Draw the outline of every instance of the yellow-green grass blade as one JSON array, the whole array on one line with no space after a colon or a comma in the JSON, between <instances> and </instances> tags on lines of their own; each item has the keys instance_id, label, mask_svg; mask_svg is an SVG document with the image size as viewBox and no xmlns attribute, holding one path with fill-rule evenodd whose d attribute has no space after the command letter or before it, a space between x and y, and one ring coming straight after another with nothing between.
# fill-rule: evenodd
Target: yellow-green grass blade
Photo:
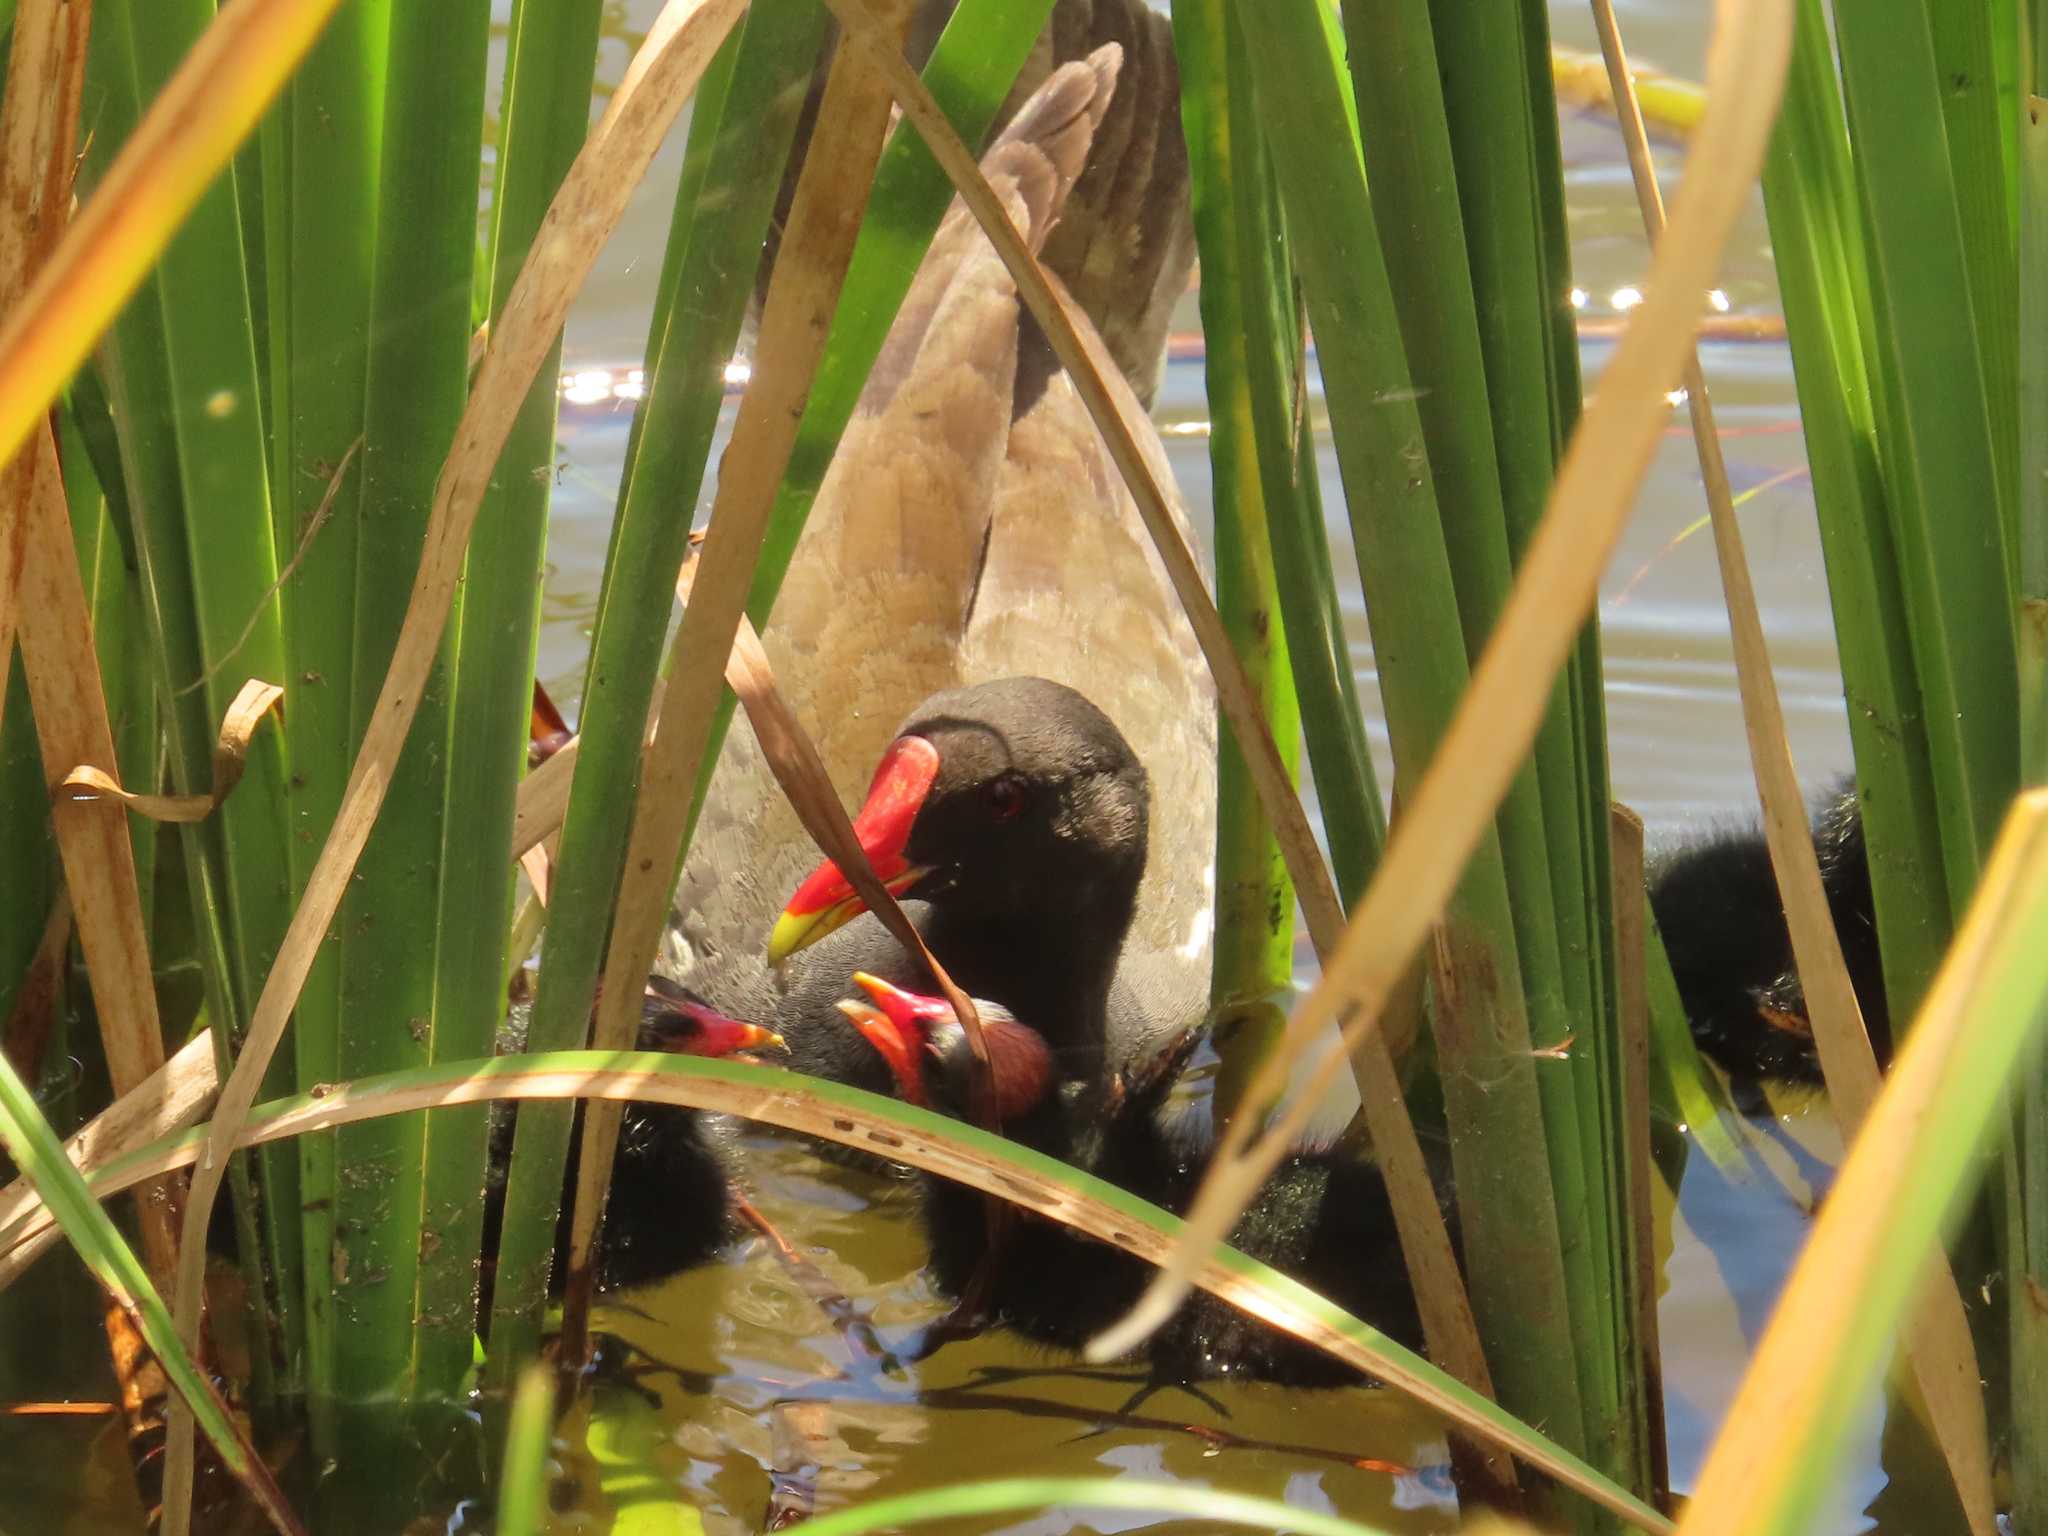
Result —
<instances>
[{"instance_id":1,"label":"yellow-green grass blade","mask_svg":"<svg viewBox=\"0 0 2048 1536\"><path fill-rule=\"evenodd\" d=\"M981 1187L990 1187L1157 1264L1170 1250L1182 1226L1175 1216L1090 1174L953 1119L839 1083L738 1060L685 1057L669 1053L567 1051L437 1064L256 1106L243 1129L241 1145L305 1134L312 1128L382 1115L511 1098L526 1100L600 1095L708 1109L831 1140ZM1205 1289L1292 1329L1649 1531L1669 1531L1668 1521L1551 1439L1294 1281L1249 1257L1223 1247L1202 1274ZM91 1173L93 1195L103 1199L196 1157L209 1128L202 1126L154 1142ZM0 1251L37 1229L38 1213L31 1210L0 1233Z\"/></svg>"}]
</instances>

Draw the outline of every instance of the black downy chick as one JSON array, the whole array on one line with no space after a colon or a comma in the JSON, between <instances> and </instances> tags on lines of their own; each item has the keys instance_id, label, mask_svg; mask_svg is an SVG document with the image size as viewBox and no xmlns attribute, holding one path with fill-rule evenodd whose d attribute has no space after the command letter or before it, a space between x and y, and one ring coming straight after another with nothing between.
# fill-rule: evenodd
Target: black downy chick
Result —
<instances>
[{"instance_id":1,"label":"black downy chick","mask_svg":"<svg viewBox=\"0 0 2048 1536\"><path fill-rule=\"evenodd\" d=\"M976 999L994 1058L997 1094L1011 1136L1178 1214L1186 1212L1214 1154L1213 1142L1185 1127L1162 1128L1159 1115L1196 1039L1190 1033L1165 1052L1098 1085L1053 1078L1048 1048L1005 1008ZM1411 1349L1423 1348L1421 1324L1403 1266L1384 1182L1377 1170L1333 1150L1302 1148L1283 1161L1228 1237L1232 1246L1281 1270ZM990 1319L1050 1348L1074 1352L1130 1309L1153 1275L1153 1266L1057 1223L1020 1213L988 1275L979 1274L988 1255L982 1196L966 1187L932 1177L924 1206L934 1280L945 1293L958 1297L979 1283ZM1359 1383L1364 1379L1346 1364L1199 1291L1141 1350L1156 1385L1232 1377L1316 1387ZM864 976L857 978L872 1004L847 1002L843 1009L870 1037L893 1029L903 1044L885 1052L900 1068L899 1094L962 1115L972 1059L951 1005Z\"/></svg>"},{"instance_id":2,"label":"black downy chick","mask_svg":"<svg viewBox=\"0 0 2048 1536\"><path fill-rule=\"evenodd\" d=\"M733 1237L728 1208L728 1172L722 1151L697 1110L635 1101L625 1106L596 1264L599 1293L647 1286L713 1258ZM727 1017L681 989L656 980L650 983L636 1040L637 1049L716 1057L779 1049L783 1042L774 1032ZM485 1313L499 1237L516 1120L515 1103L494 1103L485 1196ZM559 1296L563 1283L581 1138L579 1109L577 1130L571 1141L550 1278L550 1292ZM525 1016L517 1010L499 1032L498 1054L514 1054L524 1048Z\"/></svg>"},{"instance_id":3,"label":"black downy chick","mask_svg":"<svg viewBox=\"0 0 2048 1536\"><path fill-rule=\"evenodd\" d=\"M1762 832L1755 827L1702 838L1660 859L1652 874L1649 896L1695 1039L1702 1050L1739 1083L1773 1080L1818 1086L1822 1079L1779 891ZM1842 784L1818 807L1811 830L1827 897L1850 975L1880 1066L1889 1064L1893 1042L1878 943L1867 848L1853 786Z\"/></svg>"}]
</instances>

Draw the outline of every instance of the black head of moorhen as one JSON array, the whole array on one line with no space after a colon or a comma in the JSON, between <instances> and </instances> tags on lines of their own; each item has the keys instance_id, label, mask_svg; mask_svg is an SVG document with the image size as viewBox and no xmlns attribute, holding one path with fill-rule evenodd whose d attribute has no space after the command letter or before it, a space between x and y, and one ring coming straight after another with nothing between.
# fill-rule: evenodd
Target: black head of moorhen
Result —
<instances>
[{"instance_id":1,"label":"black head of moorhen","mask_svg":"<svg viewBox=\"0 0 2048 1536\"><path fill-rule=\"evenodd\" d=\"M1651 878L1649 896L1696 1043L1750 1096L1762 1080L1819 1086L1822 1079L1777 883L1762 832L1754 827L1700 838L1660 858ZM1878 944L1867 848L1853 785L1841 784L1826 797L1814 815L1812 834L1828 902L1856 994L1880 1065L1888 1062L1893 1044Z\"/></svg>"},{"instance_id":2,"label":"black head of moorhen","mask_svg":"<svg viewBox=\"0 0 2048 1536\"><path fill-rule=\"evenodd\" d=\"M1186 1034L1171 1048L1096 1085L1046 1074L1025 1037L1032 1031L997 1005L977 1002L990 1036L999 1097L1012 1101L1012 1136L1179 1214L1187 1210L1214 1153L1213 1139L1189 1120L1164 1128L1160 1115L1196 1038ZM927 1179L924 1207L934 1281L945 1293L961 1297L977 1284L990 1319L1046 1346L1072 1351L1125 1314L1153 1274L1150 1265L1062 1225L1027 1215L1012 1224L991 1263L980 1194L947 1180ZM1284 1160L1229 1236L1233 1246L1299 1280L1408 1348L1423 1348L1420 1320L1401 1260L1388 1196L1378 1170L1331 1149L1301 1148ZM1362 1380L1350 1367L1200 1291L1142 1349L1155 1383L1187 1383L1224 1376L1328 1387ZM949 1005L864 976L858 979L873 1003L849 1002L844 1011L872 1035L894 1028L901 1036L899 1094L961 1115L969 1072L966 1043ZM1041 1099L1028 1107L1016 1102L1035 1084Z\"/></svg>"},{"instance_id":3,"label":"black head of moorhen","mask_svg":"<svg viewBox=\"0 0 2048 1536\"><path fill-rule=\"evenodd\" d=\"M917 900L914 915L930 946L963 989L1001 1004L1019 1017L1060 1022L1044 1032L1065 1073L1086 1076L1103 1060L1117 963L1145 869L1149 805L1146 774L1113 722L1077 691L1041 678L1015 678L939 693L915 711L886 751L854 827L875 872L897 895ZM855 969L916 987L928 979L870 914L836 866L827 860L802 884L775 927L768 951L778 965L817 943L773 1016L795 1052L846 1028L835 1007Z\"/></svg>"}]
</instances>

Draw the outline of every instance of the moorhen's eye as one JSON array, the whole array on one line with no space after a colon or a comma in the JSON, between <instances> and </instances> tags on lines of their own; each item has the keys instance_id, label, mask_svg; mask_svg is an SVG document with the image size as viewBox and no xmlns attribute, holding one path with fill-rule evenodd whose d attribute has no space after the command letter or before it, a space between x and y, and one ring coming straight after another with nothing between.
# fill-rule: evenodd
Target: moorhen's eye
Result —
<instances>
[{"instance_id":1,"label":"moorhen's eye","mask_svg":"<svg viewBox=\"0 0 2048 1536\"><path fill-rule=\"evenodd\" d=\"M1026 787L1021 777L1013 773L1006 773L989 782L982 791L984 801L993 820L1003 823L1014 819L1023 811L1027 795Z\"/></svg>"}]
</instances>

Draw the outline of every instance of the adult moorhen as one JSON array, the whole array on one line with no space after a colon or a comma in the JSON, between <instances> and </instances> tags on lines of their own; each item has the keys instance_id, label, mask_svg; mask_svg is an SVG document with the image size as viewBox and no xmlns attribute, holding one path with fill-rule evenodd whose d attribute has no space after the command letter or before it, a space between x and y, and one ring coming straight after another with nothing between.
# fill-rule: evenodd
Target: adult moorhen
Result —
<instances>
[{"instance_id":1,"label":"adult moorhen","mask_svg":"<svg viewBox=\"0 0 2048 1536\"><path fill-rule=\"evenodd\" d=\"M1086 687L1152 768L1163 815L1152 834L1160 855L1142 875L1128 971L1146 976L1152 1011L1178 1024L1206 1010L1214 825L1215 716L1207 670L1099 434L1063 372L1042 366L1044 343L1023 315L1011 278L971 216L956 203L919 271L818 496L763 640L785 693L843 791L853 790L918 700L969 681L1030 674ZM783 1017L782 981L765 965L760 938L816 854L767 772L750 731L729 732L685 868L661 968L744 1018ZM1051 70L981 162L1028 242L1049 255L1094 145L1121 156L1137 139L1105 129L1126 56L1114 45ZM1165 311L1186 282L1190 249L1184 235L1153 235L1150 224L1186 225L1185 196L1125 199L1142 226L1121 240L1100 229L1071 255L1087 269L1066 272L1102 329L1159 344ZM1146 317L1107 317L1132 305L1131 293L1090 275L1120 248L1148 252L1136 300ZM1137 16L1146 66L1171 70L1162 17ZM852 964L839 966L829 987L842 988ZM1178 102L1153 81L1146 98ZM830 1009L822 992L798 1010Z\"/></svg>"},{"instance_id":2,"label":"adult moorhen","mask_svg":"<svg viewBox=\"0 0 2048 1536\"><path fill-rule=\"evenodd\" d=\"M1049 1049L1005 1008L976 999L990 1039L997 1097L1011 1109L1011 1136L1177 1213L1186 1211L1214 1152L1212 1139L1187 1117L1167 1128L1159 1117L1194 1037L1099 1084L1054 1078ZM1333 1150L1302 1148L1283 1161L1229 1236L1230 1244L1288 1274L1409 1348L1423 1348L1420 1322L1398 1249L1389 1199L1378 1170ZM928 1178L924 1206L934 1281L956 1298L978 1284L991 1320L1048 1346L1073 1351L1128 1311L1151 1276L1151 1266L1060 1224L1027 1214L1016 1220L991 1264L980 1194L946 1180ZM1362 1380L1349 1366L1199 1291L1142 1349L1156 1385L1230 1376L1308 1386L1333 1386ZM949 1004L864 974L855 977L872 1002L842 1001L841 1010L896 1064L900 1096L962 1115L971 1066L964 1036Z\"/></svg>"}]
</instances>

